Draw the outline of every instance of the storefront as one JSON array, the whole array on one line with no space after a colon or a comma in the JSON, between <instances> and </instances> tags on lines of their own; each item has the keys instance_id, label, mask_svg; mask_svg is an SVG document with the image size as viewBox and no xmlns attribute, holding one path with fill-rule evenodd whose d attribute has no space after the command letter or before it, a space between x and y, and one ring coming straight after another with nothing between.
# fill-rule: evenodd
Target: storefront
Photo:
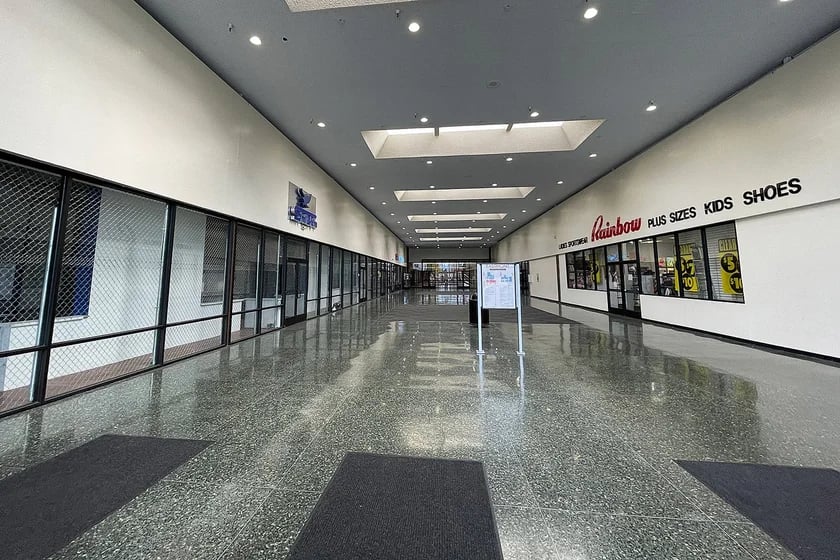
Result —
<instances>
[{"instance_id":1,"label":"storefront","mask_svg":"<svg viewBox=\"0 0 840 560\"><path fill-rule=\"evenodd\" d=\"M566 287L570 289L606 291L609 312L641 317L641 295L711 300L738 303L744 303L744 287L741 273L735 222L721 224L652 237L631 240L592 249L568 253L564 255L567 274Z\"/></svg>"}]
</instances>

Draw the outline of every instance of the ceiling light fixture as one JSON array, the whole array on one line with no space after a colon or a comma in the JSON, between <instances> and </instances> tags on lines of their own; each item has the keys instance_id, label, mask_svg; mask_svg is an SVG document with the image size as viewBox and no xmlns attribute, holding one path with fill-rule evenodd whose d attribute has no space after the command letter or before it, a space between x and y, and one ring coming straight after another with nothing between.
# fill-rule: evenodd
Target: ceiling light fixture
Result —
<instances>
[{"instance_id":1,"label":"ceiling light fixture","mask_svg":"<svg viewBox=\"0 0 840 560\"><path fill-rule=\"evenodd\" d=\"M561 185L564 184L564 181L560 180L555 184Z\"/></svg>"},{"instance_id":2,"label":"ceiling light fixture","mask_svg":"<svg viewBox=\"0 0 840 560\"><path fill-rule=\"evenodd\" d=\"M590 20L594 18L598 15L599 12L597 8L593 6L589 6L585 11L583 15L584 19Z\"/></svg>"},{"instance_id":3,"label":"ceiling light fixture","mask_svg":"<svg viewBox=\"0 0 840 560\"><path fill-rule=\"evenodd\" d=\"M430 189L434 189L436 188L435 185L430 185L429 187Z\"/></svg>"},{"instance_id":4,"label":"ceiling light fixture","mask_svg":"<svg viewBox=\"0 0 840 560\"><path fill-rule=\"evenodd\" d=\"M415 33L419 31L421 26L418 22L411 22L408 26L408 30L413 33Z\"/></svg>"},{"instance_id":5,"label":"ceiling light fixture","mask_svg":"<svg viewBox=\"0 0 840 560\"><path fill-rule=\"evenodd\" d=\"M512 157L508 156L510 157L506 157L505 161L507 162L511 162L513 161L513 157Z\"/></svg>"},{"instance_id":6,"label":"ceiling light fixture","mask_svg":"<svg viewBox=\"0 0 840 560\"><path fill-rule=\"evenodd\" d=\"M486 199L481 202L486 203L488 202Z\"/></svg>"},{"instance_id":7,"label":"ceiling light fixture","mask_svg":"<svg viewBox=\"0 0 840 560\"><path fill-rule=\"evenodd\" d=\"M526 210L524 209L520 212L525 213L526 213Z\"/></svg>"},{"instance_id":8,"label":"ceiling light fixture","mask_svg":"<svg viewBox=\"0 0 840 560\"><path fill-rule=\"evenodd\" d=\"M369 190L375 190L375 186L369 186Z\"/></svg>"},{"instance_id":9,"label":"ceiling light fixture","mask_svg":"<svg viewBox=\"0 0 840 560\"><path fill-rule=\"evenodd\" d=\"M496 183L492 183L491 187L492 185L492 187L496 187L499 185Z\"/></svg>"},{"instance_id":10,"label":"ceiling light fixture","mask_svg":"<svg viewBox=\"0 0 840 560\"><path fill-rule=\"evenodd\" d=\"M357 167L358 164L356 162L352 162L348 165L350 165L350 167Z\"/></svg>"},{"instance_id":11,"label":"ceiling light fixture","mask_svg":"<svg viewBox=\"0 0 840 560\"><path fill-rule=\"evenodd\" d=\"M436 201L431 201L432 204L436 204Z\"/></svg>"},{"instance_id":12,"label":"ceiling light fixture","mask_svg":"<svg viewBox=\"0 0 840 560\"><path fill-rule=\"evenodd\" d=\"M530 117L532 118L536 118L540 116L540 113L537 111L531 111L530 113Z\"/></svg>"},{"instance_id":13,"label":"ceiling light fixture","mask_svg":"<svg viewBox=\"0 0 840 560\"><path fill-rule=\"evenodd\" d=\"M541 198L537 198L536 201L541 201L542 199Z\"/></svg>"},{"instance_id":14,"label":"ceiling light fixture","mask_svg":"<svg viewBox=\"0 0 840 560\"><path fill-rule=\"evenodd\" d=\"M393 216L396 214L392 212L391 211L390 215Z\"/></svg>"},{"instance_id":15,"label":"ceiling light fixture","mask_svg":"<svg viewBox=\"0 0 840 560\"><path fill-rule=\"evenodd\" d=\"M657 109L657 105L651 100L646 108L647 113L648 112L652 112L656 110Z\"/></svg>"},{"instance_id":16,"label":"ceiling light fixture","mask_svg":"<svg viewBox=\"0 0 840 560\"><path fill-rule=\"evenodd\" d=\"M428 165L432 165L433 163L433 161L431 160L427 160L425 163Z\"/></svg>"},{"instance_id":17,"label":"ceiling light fixture","mask_svg":"<svg viewBox=\"0 0 840 560\"><path fill-rule=\"evenodd\" d=\"M384 205L387 205L387 202L384 201L380 204Z\"/></svg>"},{"instance_id":18,"label":"ceiling light fixture","mask_svg":"<svg viewBox=\"0 0 840 560\"><path fill-rule=\"evenodd\" d=\"M420 122L425 124L426 123L430 120L429 119L427 116L424 116L420 118Z\"/></svg>"},{"instance_id":19,"label":"ceiling light fixture","mask_svg":"<svg viewBox=\"0 0 840 560\"><path fill-rule=\"evenodd\" d=\"M261 38L255 35L250 37L249 41L252 45L257 46L261 46L262 44Z\"/></svg>"},{"instance_id":20,"label":"ceiling light fixture","mask_svg":"<svg viewBox=\"0 0 840 560\"><path fill-rule=\"evenodd\" d=\"M596 158L598 154L596 153L592 153L587 157L592 158Z\"/></svg>"},{"instance_id":21,"label":"ceiling light fixture","mask_svg":"<svg viewBox=\"0 0 840 560\"><path fill-rule=\"evenodd\" d=\"M320 122L316 123L317 127L321 128L325 128L326 127L326 123L319 121Z\"/></svg>"}]
</instances>

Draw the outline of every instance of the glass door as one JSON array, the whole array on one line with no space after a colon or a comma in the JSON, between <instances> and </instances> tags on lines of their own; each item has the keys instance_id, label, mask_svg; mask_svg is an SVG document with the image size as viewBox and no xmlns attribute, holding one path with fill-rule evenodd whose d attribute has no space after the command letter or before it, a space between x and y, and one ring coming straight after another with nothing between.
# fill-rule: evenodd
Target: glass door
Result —
<instances>
[{"instance_id":1,"label":"glass door","mask_svg":"<svg viewBox=\"0 0 840 560\"><path fill-rule=\"evenodd\" d=\"M360 301L362 302L367 300L367 286L368 282L367 263L367 257L360 256L360 264L359 262L360 272L359 278L360 286L359 292Z\"/></svg>"},{"instance_id":2,"label":"glass door","mask_svg":"<svg viewBox=\"0 0 840 560\"><path fill-rule=\"evenodd\" d=\"M289 325L306 319L306 293L308 270L308 263L304 260L290 259L288 257L285 265L284 300L285 304L284 313L284 324Z\"/></svg>"},{"instance_id":3,"label":"glass door","mask_svg":"<svg viewBox=\"0 0 840 560\"><path fill-rule=\"evenodd\" d=\"M606 250L607 258L608 286L608 301L609 311L634 316L640 316L640 268L636 240L608 246Z\"/></svg>"},{"instance_id":4,"label":"glass door","mask_svg":"<svg viewBox=\"0 0 840 560\"><path fill-rule=\"evenodd\" d=\"M607 260L607 275L608 303L609 311L614 312L624 312L624 300L623 275L621 274L620 253L618 245L611 245L606 248Z\"/></svg>"}]
</instances>

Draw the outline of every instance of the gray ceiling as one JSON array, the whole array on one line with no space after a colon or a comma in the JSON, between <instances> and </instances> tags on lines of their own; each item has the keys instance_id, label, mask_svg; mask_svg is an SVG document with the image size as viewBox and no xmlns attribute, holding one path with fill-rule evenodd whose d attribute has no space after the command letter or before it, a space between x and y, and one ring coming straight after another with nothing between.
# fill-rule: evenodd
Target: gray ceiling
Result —
<instances>
[{"instance_id":1,"label":"gray ceiling","mask_svg":"<svg viewBox=\"0 0 840 560\"><path fill-rule=\"evenodd\" d=\"M505 222L439 224L440 228L494 225L493 244L780 64L840 26L840 1L824 0L600 0L598 18L583 20L584 0L429 0L292 14L283 0L137 0L139 4L252 104L405 242L413 231L406 214L508 212ZM500 156L436 158L433 165L424 165L425 158L375 161L359 133L364 129L421 127L414 115L428 115L437 126L528 121L528 107L541 111L539 120L606 119L604 125L575 152L520 154L509 164ZM537 186L531 195L520 201L397 202L392 191L399 188L476 187L493 184ZM423 24L420 33L408 33L407 24L415 20ZM255 48L247 40L256 33L264 44ZM652 99L660 108L651 114L643 110ZM502 81L497 90L485 87L490 80ZM327 122L325 130L312 125L312 120Z\"/></svg>"}]
</instances>

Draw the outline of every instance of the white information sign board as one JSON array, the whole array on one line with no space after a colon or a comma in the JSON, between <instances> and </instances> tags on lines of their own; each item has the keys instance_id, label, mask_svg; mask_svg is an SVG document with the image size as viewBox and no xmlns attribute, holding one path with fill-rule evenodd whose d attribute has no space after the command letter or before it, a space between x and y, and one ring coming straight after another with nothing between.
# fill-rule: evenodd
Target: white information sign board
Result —
<instances>
[{"instance_id":1,"label":"white information sign board","mask_svg":"<svg viewBox=\"0 0 840 560\"><path fill-rule=\"evenodd\" d=\"M483 307L487 309L516 309L517 303L516 265L507 263L491 263L481 265L481 275Z\"/></svg>"},{"instance_id":2,"label":"white information sign board","mask_svg":"<svg viewBox=\"0 0 840 560\"><path fill-rule=\"evenodd\" d=\"M511 263L491 263L483 264L479 263L478 268L478 283L477 304L478 348L477 353L480 357L485 353L483 347L481 309L517 309L518 341L519 345L518 356L524 356L522 333L521 302L520 298L519 265Z\"/></svg>"}]
</instances>

